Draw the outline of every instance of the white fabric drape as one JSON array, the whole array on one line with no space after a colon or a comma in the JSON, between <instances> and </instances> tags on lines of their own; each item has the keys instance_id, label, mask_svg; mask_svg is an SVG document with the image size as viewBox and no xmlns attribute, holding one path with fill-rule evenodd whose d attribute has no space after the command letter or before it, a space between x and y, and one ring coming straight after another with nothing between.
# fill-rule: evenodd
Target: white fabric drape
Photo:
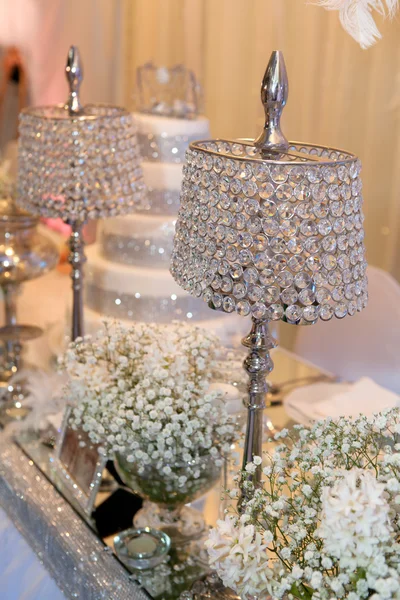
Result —
<instances>
[{"instance_id":1,"label":"white fabric drape","mask_svg":"<svg viewBox=\"0 0 400 600\"><path fill-rule=\"evenodd\" d=\"M271 51L278 48L284 51L290 82L289 101L284 114L284 131L290 139L309 141L346 148L359 155L363 163L363 174L368 258L371 263L387 269L400 279L399 251L400 203L398 199L400 183L400 121L399 116L400 94L400 18L393 22L378 23L384 38L368 51L361 50L350 36L341 28L337 12L330 12L301 0L125 0L125 71L126 75L125 103L130 106L134 88L135 67L149 60L169 65L181 62L194 69L204 86L205 112L210 117L213 136L237 137L254 135L262 125L262 109L259 99L260 82Z\"/></svg>"},{"instance_id":2,"label":"white fabric drape","mask_svg":"<svg viewBox=\"0 0 400 600\"><path fill-rule=\"evenodd\" d=\"M8 517L4 510L0 507L0 545L1 549L0 556L0 597L5 600L65 600L65 598L36 555Z\"/></svg>"},{"instance_id":3,"label":"white fabric drape","mask_svg":"<svg viewBox=\"0 0 400 600\"><path fill-rule=\"evenodd\" d=\"M65 101L67 88L64 71L68 49L71 44L77 45L81 51L84 67L84 83L82 87L82 97L85 102L116 102L123 79L121 69L123 65L121 49L123 38L121 31L123 20L122 8L124 0L0 0L0 46L16 45L25 56L30 84L30 91L33 104L47 104Z\"/></svg>"}]
</instances>

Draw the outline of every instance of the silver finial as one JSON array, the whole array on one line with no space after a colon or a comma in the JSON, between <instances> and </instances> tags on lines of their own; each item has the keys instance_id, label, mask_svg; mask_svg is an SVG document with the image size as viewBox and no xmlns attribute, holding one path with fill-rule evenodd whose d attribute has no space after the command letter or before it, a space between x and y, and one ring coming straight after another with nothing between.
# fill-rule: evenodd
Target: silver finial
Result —
<instances>
[{"instance_id":1,"label":"silver finial","mask_svg":"<svg viewBox=\"0 0 400 600\"><path fill-rule=\"evenodd\" d=\"M83 108L80 102L79 95L79 90L83 77L83 69L78 48L75 46L71 46L68 53L67 62L65 71L69 87L69 96L65 107L68 111L70 115L78 115L83 113Z\"/></svg>"},{"instance_id":2,"label":"silver finial","mask_svg":"<svg viewBox=\"0 0 400 600\"><path fill-rule=\"evenodd\" d=\"M288 94L288 81L285 63L283 55L281 51L273 51L270 58L262 83L261 92L261 99L264 106L265 114L265 124L263 130L260 135L255 141L255 146L263 150L286 151L289 145L286 138L281 131L280 122L282 111L287 102Z\"/></svg>"}]
</instances>

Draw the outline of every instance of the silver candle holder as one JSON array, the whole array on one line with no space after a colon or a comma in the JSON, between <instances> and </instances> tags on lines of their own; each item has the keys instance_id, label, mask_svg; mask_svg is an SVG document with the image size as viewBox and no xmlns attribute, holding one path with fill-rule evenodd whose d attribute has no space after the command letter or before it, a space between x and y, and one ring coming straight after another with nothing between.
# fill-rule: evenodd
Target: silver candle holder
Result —
<instances>
[{"instance_id":1,"label":"silver candle holder","mask_svg":"<svg viewBox=\"0 0 400 600\"><path fill-rule=\"evenodd\" d=\"M268 384L265 377L274 368L269 351L276 345L269 331L269 322L281 320L295 325L308 324L353 315L367 304L367 286L360 171L360 161L350 152L307 143L288 142L280 129L280 117L288 95L288 82L282 52L272 53L262 84L261 96L266 117L264 130L256 140L208 140L191 143L188 150L181 195L181 206L177 223L170 271L177 283L192 295L203 298L211 308L252 318L252 329L242 344L249 350L243 365L249 377L247 426L243 462L244 466L262 452L263 428L263 411L267 404ZM251 478L255 484L260 479L261 471L259 467Z\"/></svg>"},{"instance_id":2,"label":"silver candle holder","mask_svg":"<svg viewBox=\"0 0 400 600\"><path fill-rule=\"evenodd\" d=\"M67 56L66 74L69 86L69 96L65 105L26 108L20 113L18 169L18 203L31 212L46 217L61 218L71 226L69 261L72 267L73 308L72 339L83 336L83 265L85 261L82 229L88 219L96 219L130 213L140 201L144 189L136 131L131 114L124 109L115 106L96 104L82 106L79 94L83 71L78 49L72 45Z\"/></svg>"}]
</instances>

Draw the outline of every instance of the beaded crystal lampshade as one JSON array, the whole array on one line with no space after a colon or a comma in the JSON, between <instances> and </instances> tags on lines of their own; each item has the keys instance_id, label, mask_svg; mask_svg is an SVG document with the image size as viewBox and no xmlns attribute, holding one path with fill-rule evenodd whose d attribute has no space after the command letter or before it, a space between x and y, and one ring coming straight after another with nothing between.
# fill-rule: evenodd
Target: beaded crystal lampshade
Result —
<instances>
[{"instance_id":1,"label":"beaded crystal lampshade","mask_svg":"<svg viewBox=\"0 0 400 600\"><path fill-rule=\"evenodd\" d=\"M280 116L287 99L288 87L285 66L281 52L273 52L263 82L261 95L266 114L265 128L257 140L209 140L191 143L188 149L171 265L171 271L177 283L194 296L202 297L211 308L254 318L252 333L242 342L251 350L244 364L250 376L249 416L245 454L245 462L261 452L261 414L268 387L264 377L273 367L268 351L276 344L268 334L267 322L281 320L295 324L309 324L353 315L364 307L367 301L367 287L360 172L360 161L350 152L306 143L287 142L280 129Z\"/></svg>"},{"instance_id":2,"label":"beaded crystal lampshade","mask_svg":"<svg viewBox=\"0 0 400 600\"><path fill-rule=\"evenodd\" d=\"M79 100L79 87L82 80L82 70L78 50L71 46L68 57L66 72L70 90L69 98L65 106L31 107L22 111L20 116L18 170L18 203L30 212L46 217L60 217L71 225L72 231L70 243L74 302L72 339L83 335L82 294L82 265L85 260L83 250L82 228L87 219L97 219L131 212L141 199L143 190L142 174L135 126L131 115L123 108L105 105L90 105L82 107Z\"/></svg>"}]
</instances>

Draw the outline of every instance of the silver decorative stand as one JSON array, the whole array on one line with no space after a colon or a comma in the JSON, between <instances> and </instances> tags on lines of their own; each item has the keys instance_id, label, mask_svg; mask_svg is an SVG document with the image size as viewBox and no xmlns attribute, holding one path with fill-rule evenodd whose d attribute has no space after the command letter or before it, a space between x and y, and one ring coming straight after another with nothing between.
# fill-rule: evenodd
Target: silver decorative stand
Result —
<instances>
[{"instance_id":1,"label":"silver decorative stand","mask_svg":"<svg viewBox=\"0 0 400 600\"><path fill-rule=\"evenodd\" d=\"M277 345L270 333L267 320L258 320L253 318L253 324L250 333L242 340L242 344L248 349L248 353L244 361L243 366L249 377L247 410L248 410L243 459L243 466L252 461L254 456L262 456L262 449L264 425L263 410L267 407L266 400L269 386L266 377L273 369L273 363L269 351ZM254 476L248 475L255 482L260 480L260 469L256 469ZM272 434L274 430L272 423L269 428Z\"/></svg>"},{"instance_id":2,"label":"silver decorative stand","mask_svg":"<svg viewBox=\"0 0 400 600\"><path fill-rule=\"evenodd\" d=\"M261 98L265 113L265 125L257 140L206 140L191 143L187 155L181 197L181 206L177 223L170 271L179 285L192 295L202 298L211 308L252 318L252 329L242 344L249 350L243 365L249 377L247 428L244 448L243 467L262 454L263 430L263 410L268 404L268 384L265 377L274 368L269 353L275 345L267 327L270 322L281 320L294 325L309 325L335 317L340 319L362 310L368 302L360 172L360 162L354 155L343 150L299 142L288 142L281 130L280 118L288 97L288 81L282 52L274 51L271 56L261 87ZM249 474L246 481L257 485L261 476L261 466ZM255 486L242 484L242 506ZM268 421L269 430L274 433L273 425Z\"/></svg>"},{"instance_id":3,"label":"silver decorative stand","mask_svg":"<svg viewBox=\"0 0 400 600\"><path fill-rule=\"evenodd\" d=\"M144 188L135 126L131 114L124 109L110 105L94 104L82 106L79 95L83 71L78 49L72 45L67 57L66 73L70 94L65 105L59 106L31 107L22 111L20 118L18 202L29 211L44 217L61 218L71 226L70 249L69 261L72 268L73 307L72 316L72 340L79 338L84 335L83 316L83 268L85 261L84 250L83 227L89 219L98 219L132 212L141 201Z\"/></svg>"}]
</instances>

